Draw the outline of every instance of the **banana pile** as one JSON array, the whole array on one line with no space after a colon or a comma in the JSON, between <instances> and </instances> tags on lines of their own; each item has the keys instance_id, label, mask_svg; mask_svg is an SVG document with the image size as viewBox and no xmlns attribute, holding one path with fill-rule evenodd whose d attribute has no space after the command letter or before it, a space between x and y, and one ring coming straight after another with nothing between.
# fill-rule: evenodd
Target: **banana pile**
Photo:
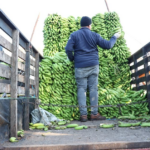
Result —
<instances>
[{"instance_id":1,"label":"banana pile","mask_svg":"<svg viewBox=\"0 0 150 150\"><path fill-rule=\"evenodd\" d=\"M61 16L60 16L56 14L52 14L54 15L49 15L46 19L44 23L44 25L45 23L43 32L44 34L44 44L45 46L43 52L44 52L44 56L52 56L57 52L59 51L59 38L60 28Z\"/></svg>"},{"instance_id":2,"label":"banana pile","mask_svg":"<svg viewBox=\"0 0 150 150\"><path fill-rule=\"evenodd\" d=\"M50 104L50 103L54 104L71 105L77 105L77 89L75 80L74 75L74 67L72 62L71 62L67 59L67 55L63 52L59 52L54 55L54 57L48 57L44 58L40 64L42 67L41 66L39 70L40 76L39 74L40 81L39 90L40 94L39 97L43 103ZM69 120L74 119L78 119L79 115L78 116L79 110L78 108L68 108L41 106L44 109L51 112L59 118Z\"/></svg>"},{"instance_id":3,"label":"banana pile","mask_svg":"<svg viewBox=\"0 0 150 150\"><path fill-rule=\"evenodd\" d=\"M146 92L143 90L138 91L134 91L130 90L126 92L120 88L109 89L105 89L99 88L99 105L111 105L124 104L128 104L141 101L146 101ZM124 116L141 116L147 115L149 111L148 107L148 103L147 102L145 103L130 105L122 106L120 107L121 111L121 114L120 114L119 107L109 107L99 108L99 113L107 118L117 118L121 115ZM132 118L127 118L130 119Z\"/></svg>"},{"instance_id":4,"label":"banana pile","mask_svg":"<svg viewBox=\"0 0 150 150\"><path fill-rule=\"evenodd\" d=\"M69 16L68 18L69 24L68 22L69 26L70 34L73 32L78 30L77 22L75 18L73 16Z\"/></svg>"},{"instance_id":5,"label":"banana pile","mask_svg":"<svg viewBox=\"0 0 150 150\"><path fill-rule=\"evenodd\" d=\"M67 43L68 39L69 35L70 37L69 23L68 19L66 18L61 18L60 25L60 32L58 36L59 36L59 40L58 45L59 45L59 49L60 53L62 51L64 51L64 49Z\"/></svg>"},{"instance_id":6,"label":"banana pile","mask_svg":"<svg viewBox=\"0 0 150 150\"><path fill-rule=\"evenodd\" d=\"M104 15L99 13L100 14L95 15L97 16L92 17L92 31L93 31L99 34L105 39L107 39L107 32L105 31L107 31L105 26L105 22Z\"/></svg>"},{"instance_id":7,"label":"banana pile","mask_svg":"<svg viewBox=\"0 0 150 150\"><path fill-rule=\"evenodd\" d=\"M48 16L49 17L45 20L44 31L44 42L45 46L44 51L45 59L42 60L41 65L39 72L40 81L39 92L40 92L39 97L43 103L50 104L74 105L78 105L77 98L77 90L76 83L74 75L74 64L67 59L64 48L65 47L70 34L80 28L80 24L81 16L76 19L72 16L67 18L63 18L57 14L53 14ZM99 33L104 39L108 40L118 31L121 35L112 49L108 50L98 47L100 65L99 66L100 71L99 74L98 81L99 101L99 105L113 105L125 103L135 102L139 100L146 100L146 95L143 90L137 92L130 90L130 83L131 79L130 74L130 67L127 59L130 55L130 51L126 44L124 37L124 32L121 25L120 20L116 12L108 12L110 13L100 14L100 13L92 17L92 31ZM130 105L121 107L121 115L118 108L118 107L99 108L99 113L108 118L120 117L118 116L122 115L128 116L132 114L136 116L142 115L146 115L148 112L148 103L141 103L143 104ZM43 109L49 111L55 115L60 119L73 120L79 119L79 108L73 108L42 106ZM89 93L87 93L87 105L90 105L89 98ZM92 108L88 108L89 116Z\"/></svg>"}]
</instances>

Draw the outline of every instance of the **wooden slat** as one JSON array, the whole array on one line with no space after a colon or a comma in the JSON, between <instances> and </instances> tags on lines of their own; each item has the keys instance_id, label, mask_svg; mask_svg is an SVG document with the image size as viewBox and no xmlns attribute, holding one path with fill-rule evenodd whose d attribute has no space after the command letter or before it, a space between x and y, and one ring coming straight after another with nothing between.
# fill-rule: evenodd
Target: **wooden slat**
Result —
<instances>
[{"instance_id":1,"label":"wooden slat","mask_svg":"<svg viewBox=\"0 0 150 150\"><path fill-rule=\"evenodd\" d=\"M10 84L4 83L0 83L0 93L10 93L11 92L10 88ZM17 94L21 94L25 95L25 88L23 87L18 86L17 89ZM30 95L34 95L35 94L35 90L30 88Z\"/></svg>"},{"instance_id":2,"label":"wooden slat","mask_svg":"<svg viewBox=\"0 0 150 150\"><path fill-rule=\"evenodd\" d=\"M10 78L10 67L6 65L0 64L0 77Z\"/></svg>"},{"instance_id":3,"label":"wooden slat","mask_svg":"<svg viewBox=\"0 0 150 150\"><path fill-rule=\"evenodd\" d=\"M12 51L12 44L2 36L0 34L0 45L4 47L6 49L10 51Z\"/></svg>"},{"instance_id":4,"label":"wooden slat","mask_svg":"<svg viewBox=\"0 0 150 150\"><path fill-rule=\"evenodd\" d=\"M18 81L21 82L26 83L25 80L25 76L19 75L18 76ZM30 80L30 85L35 85L35 81L31 79Z\"/></svg>"},{"instance_id":5,"label":"wooden slat","mask_svg":"<svg viewBox=\"0 0 150 150\"><path fill-rule=\"evenodd\" d=\"M141 67L139 66L144 65L144 60L140 60L142 61L137 62L137 67ZM135 66L133 64L131 67L130 65L130 70L135 69Z\"/></svg>"},{"instance_id":6,"label":"wooden slat","mask_svg":"<svg viewBox=\"0 0 150 150\"><path fill-rule=\"evenodd\" d=\"M18 69L19 69L23 71L25 71L25 65L20 62L18 62ZM30 75L34 75L33 76L35 75L35 71L34 70L30 68Z\"/></svg>"},{"instance_id":7,"label":"wooden slat","mask_svg":"<svg viewBox=\"0 0 150 150\"><path fill-rule=\"evenodd\" d=\"M0 45L3 46L3 47L11 52L12 52L12 44L2 36L0 34ZM20 50L18 50L18 57L24 60L26 60L26 56L24 55L27 55ZM34 66L35 66L35 62L32 58L31 60L31 65Z\"/></svg>"},{"instance_id":8,"label":"wooden slat","mask_svg":"<svg viewBox=\"0 0 150 150\"><path fill-rule=\"evenodd\" d=\"M0 85L0 93L10 93L10 84L2 83Z\"/></svg>"},{"instance_id":9,"label":"wooden slat","mask_svg":"<svg viewBox=\"0 0 150 150\"><path fill-rule=\"evenodd\" d=\"M133 55L132 55L128 58L128 62L130 65L133 61L134 63Z\"/></svg>"},{"instance_id":10,"label":"wooden slat","mask_svg":"<svg viewBox=\"0 0 150 150\"><path fill-rule=\"evenodd\" d=\"M4 51L0 51L0 61L2 61L8 64L11 64L11 57L3 52Z\"/></svg>"},{"instance_id":11,"label":"wooden slat","mask_svg":"<svg viewBox=\"0 0 150 150\"><path fill-rule=\"evenodd\" d=\"M23 53L20 49L18 52L18 57L19 57L24 60L25 60L25 53Z\"/></svg>"},{"instance_id":12,"label":"wooden slat","mask_svg":"<svg viewBox=\"0 0 150 150\"><path fill-rule=\"evenodd\" d=\"M10 67L6 65L0 64L0 77L8 78L8 80L11 76ZM25 83L25 77L21 75L18 74L18 81ZM30 80L30 85L35 85L35 81L31 79Z\"/></svg>"},{"instance_id":13,"label":"wooden slat","mask_svg":"<svg viewBox=\"0 0 150 150\"><path fill-rule=\"evenodd\" d=\"M140 78L138 78L137 81L138 83L143 82L147 81L146 80L146 78L144 77ZM131 83L132 84L136 84L136 80L132 80Z\"/></svg>"},{"instance_id":14,"label":"wooden slat","mask_svg":"<svg viewBox=\"0 0 150 150\"><path fill-rule=\"evenodd\" d=\"M1 50L0 52L0 61L2 61L8 64L11 64L11 57L3 52ZM18 62L18 69L25 71L25 65L20 62ZM35 71L32 69L30 69L30 74L34 76L35 75Z\"/></svg>"},{"instance_id":15,"label":"wooden slat","mask_svg":"<svg viewBox=\"0 0 150 150\"><path fill-rule=\"evenodd\" d=\"M34 60L30 58L30 65L34 66L35 68L35 61Z\"/></svg>"},{"instance_id":16,"label":"wooden slat","mask_svg":"<svg viewBox=\"0 0 150 150\"><path fill-rule=\"evenodd\" d=\"M142 69L138 71L137 72L139 76L145 73L145 69ZM131 77L135 77L135 73L133 73L132 72Z\"/></svg>"},{"instance_id":17,"label":"wooden slat","mask_svg":"<svg viewBox=\"0 0 150 150\"><path fill-rule=\"evenodd\" d=\"M0 79L0 83L3 83L10 84L10 80L2 79Z\"/></svg>"},{"instance_id":18,"label":"wooden slat","mask_svg":"<svg viewBox=\"0 0 150 150\"><path fill-rule=\"evenodd\" d=\"M12 29L1 17L0 20L0 27L5 33L11 37L12 37Z\"/></svg>"},{"instance_id":19,"label":"wooden slat","mask_svg":"<svg viewBox=\"0 0 150 150\"><path fill-rule=\"evenodd\" d=\"M18 75L17 77L18 73L18 56L19 40L19 30L14 30L12 36L12 49L11 66L11 81L10 86L11 90L10 92L11 94L11 98L17 98L17 87ZM10 137L17 137L17 100L10 100Z\"/></svg>"},{"instance_id":20,"label":"wooden slat","mask_svg":"<svg viewBox=\"0 0 150 150\"><path fill-rule=\"evenodd\" d=\"M145 85L143 86L139 86L138 90L144 89L145 91L147 88L147 86ZM136 87L132 88L132 89L136 91Z\"/></svg>"},{"instance_id":21,"label":"wooden slat","mask_svg":"<svg viewBox=\"0 0 150 150\"><path fill-rule=\"evenodd\" d=\"M135 58L138 59L143 56L142 50L141 49L135 54Z\"/></svg>"}]
</instances>

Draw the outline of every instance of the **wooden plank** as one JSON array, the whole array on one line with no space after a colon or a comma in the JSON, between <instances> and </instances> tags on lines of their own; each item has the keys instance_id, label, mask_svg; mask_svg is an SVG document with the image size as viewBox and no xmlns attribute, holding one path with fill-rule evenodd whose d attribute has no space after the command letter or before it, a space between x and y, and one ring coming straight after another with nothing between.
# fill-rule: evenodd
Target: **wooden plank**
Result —
<instances>
[{"instance_id":1,"label":"wooden plank","mask_svg":"<svg viewBox=\"0 0 150 150\"><path fill-rule=\"evenodd\" d=\"M8 41L2 36L0 34L0 45L4 47L6 49L10 51L12 51L12 44Z\"/></svg>"},{"instance_id":2,"label":"wooden plank","mask_svg":"<svg viewBox=\"0 0 150 150\"><path fill-rule=\"evenodd\" d=\"M0 85L0 93L10 93L10 84L2 83Z\"/></svg>"},{"instance_id":3,"label":"wooden plank","mask_svg":"<svg viewBox=\"0 0 150 150\"><path fill-rule=\"evenodd\" d=\"M0 77L10 78L10 67L6 65L0 64Z\"/></svg>"},{"instance_id":4,"label":"wooden plank","mask_svg":"<svg viewBox=\"0 0 150 150\"><path fill-rule=\"evenodd\" d=\"M20 50L18 50L18 57L24 60L25 60L25 53L24 53Z\"/></svg>"},{"instance_id":5,"label":"wooden plank","mask_svg":"<svg viewBox=\"0 0 150 150\"><path fill-rule=\"evenodd\" d=\"M25 65L20 62L18 62L18 69L19 69L23 71L25 71ZM30 68L30 75L34 75L33 76L35 75L35 71L34 70Z\"/></svg>"},{"instance_id":6,"label":"wooden plank","mask_svg":"<svg viewBox=\"0 0 150 150\"><path fill-rule=\"evenodd\" d=\"M3 47L11 52L12 52L12 44L3 37L0 35L0 45L4 46ZM19 57L24 60L25 60L25 54L20 50L18 50L18 57Z\"/></svg>"},{"instance_id":7,"label":"wooden plank","mask_svg":"<svg viewBox=\"0 0 150 150\"><path fill-rule=\"evenodd\" d=\"M143 54L141 49L135 54L135 58L138 59L141 57L143 57Z\"/></svg>"},{"instance_id":8,"label":"wooden plank","mask_svg":"<svg viewBox=\"0 0 150 150\"><path fill-rule=\"evenodd\" d=\"M138 90L144 89L145 91L147 88L147 86L145 85L143 86L139 86L139 89ZM133 88L131 89L136 91L136 87Z\"/></svg>"},{"instance_id":9,"label":"wooden plank","mask_svg":"<svg viewBox=\"0 0 150 150\"><path fill-rule=\"evenodd\" d=\"M30 58L30 65L34 66L35 68L35 61L34 60Z\"/></svg>"},{"instance_id":10,"label":"wooden plank","mask_svg":"<svg viewBox=\"0 0 150 150\"><path fill-rule=\"evenodd\" d=\"M0 51L0 61L2 61L8 64L11 64L11 57L3 52L4 51Z\"/></svg>"},{"instance_id":11,"label":"wooden plank","mask_svg":"<svg viewBox=\"0 0 150 150\"><path fill-rule=\"evenodd\" d=\"M1 83L0 86L0 93L11 93L10 86L10 84L5 83ZM25 88L23 87L17 86L17 94L20 94L25 95ZM30 88L30 95L35 95L35 90ZM9 79L8 81L10 81Z\"/></svg>"},{"instance_id":12,"label":"wooden plank","mask_svg":"<svg viewBox=\"0 0 150 150\"><path fill-rule=\"evenodd\" d=\"M5 33L11 37L13 36L13 33L11 32L13 32L11 27L9 26L8 25L1 17L0 19L0 27Z\"/></svg>"},{"instance_id":13,"label":"wooden plank","mask_svg":"<svg viewBox=\"0 0 150 150\"><path fill-rule=\"evenodd\" d=\"M11 64L11 57L3 52L4 51L0 51L0 61L4 62L8 64ZM19 62L18 63L18 69L19 69L23 71L25 71L25 65L23 63ZM30 69L30 74L34 76L35 72L33 69ZM35 64L33 61L32 63L35 65ZM18 60L18 59L17 58L17 60Z\"/></svg>"},{"instance_id":14,"label":"wooden plank","mask_svg":"<svg viewBox=\"0 0 150 150\"><path fill-rule=\"evenodd\" d=\"M29 42L26 47L26 55L25 70L25 84L26 82L25 87L25 97L30 97L29 96L29 94L30 90L29 92L30 86L30 82L29 84L30 80L29 82L30 72L30 50L29 45L30 47ZM29 104L26 104L29 102L29 98L28 98L24 101L28 102L25 104L24 122L24 128L25 130L29 130Z\"/></svg>"},{"instance_id":15,"label":"wooden plank","mask_svg":"<svg viewBox=\"0 0 150 150\"><path fill-rule=\"evenodd\" d=\"M35 63L36 61L35 68L35 98L36 96L38 101L39 93L39 53L36 53L35 60L36 60ZM35 107L37 107L36 105ZM35 102L36 102L36 101L35 100Z\"/></svg>"},{"instance_id":16,"label":"wooden plank","mask_svg":"<svg viewBox=\"0 0 150 150\"><path fill-rule=\"evenodd\" d=\"M0 64L0 77L8 78L8 80L11 76L10 67L2 64ZM25 77L21 75L18 74L18 81L21 82L25 83ZM30 80L30 85L35 85L35 81L31 79Z\"/></svg>"},{"instance_id":17,"label":"wooden plank","mask_svg":"<svg viewBox=\"0 0 150 150\"><path fill-rule=\"evenodd\" d=\"M36 52L34 48L32 46L30 49L30 54L34 59L36 56Z\"/></svg>"},{"instance_id":18,"label":"wooden plank","mask_svg":"<svg viewBox=\"0 0 150 150\"><path fill-rule=\"evenodd\" d=\"M11 97L12 98L17 98L17 84L18 78L17 80L18 76L18 56L19 40L19 30L15 30L13 31L12 40L12 49L11 66L11 81L10 85L11 91L10 89ZM17 137L17 100L10 100L10 137Z\"/></svg>"},{"instance_id":19,"label":"wooden plank","mask_svg":"<svg viewBox=\"0 0 150 150\"><path fill-rule=\"evenodd\" d=\"M0 83L3 83L10 84L10 80L2 79L0 79Z\"/></svg>"},{"instance_id":20,"label":"wooden plank","mask_svg":"<svg viewBox=\"0 0 150 150\"><path fill-rule=\"evenodd\" d=\"M137 67L141 67L140 66L144 65L144 60L140 60L142 61L137 62ZM133 66L130 66L130 70L135 69L135 68L134 64Z\"/></svg>"},{"instance_id":21,"label":"wooden plank","mask_svg":"<svg viewBox=\"0 0 150 150\"><path fill-rule=\"evenodd\" d=\"M137 73L139 76L145 73L145 69L140 69L142 70L138 70ZM136 79L136 75L137 74L133 73L132 72L131 77L135 77ZM148 68L149 68L149 67L148 66Z\"/></svg>"},{"instance_id":22,"label":"wooden plank","mask_svg":"<svg viewBox=\"0 0 150 150\"><path fill-rule=\"evenodd\" d=\"M140 78L137 79L138 84L141 82L145 82L146 80L146 78L144 77ZM132 84L136 84L136 80L132 80L131 83Z\"/></svg>"},{"instance_id":23,"label":"wooden plank","mask_svg":"<svg viewBox=\"0 0 150 150\"><path fill-rule=\"evenodd\" d=\"M47 144L41 145L43 144L38 144L38 142L37 141L37 145L29 144L31 145L26 145L22 142L24 144L20 145L22 144L15 146L11 145L5 146L4 144L4 150L128 150L150 150L150 143L147 139L147 141L140 141L139 139L138 143L135 139L135 141L124 141L102 142L104 141L98 142L98 140L94 142L82 142L79 144L71 142L72 143L65 144L61 144L59 141L57 144L45 145ZM32 137L32 132L30 133Z\"/></svg>"},{"instance_id":24,"label":"wooden plank","mask_svg":"<svg viewBox=\"0 0 150 150\"><path fill-rule=\"evenodd\" d=\"M133 56L134 55L131 55L128 59L128 63L131 64L133 61L134 63Z\"/></svg>"},{"instance_id":25,"label":"wooden plank","mask_svg":"<svg viewBox=\"0 0 150 150\"><path fill-rule=\"evenodd\" d=\"M25 78L25 76L19 75L18 76L18 81L21 82L26 83ZM29 81L30 85L35 85L35 81L31 79L29 80L30 82Z\"/></svg>"},{"instance_id":26,"label":"wooden plank","mask_svg":"<svg viewBox=\"0 0 150 150\"><path fill-rule=\"evenodd\" d=\"M26 43L27 41L21 34L20 32L19 37L19 45L23 47L25 50L26 48Z\"/></svg>"}]
</instances>

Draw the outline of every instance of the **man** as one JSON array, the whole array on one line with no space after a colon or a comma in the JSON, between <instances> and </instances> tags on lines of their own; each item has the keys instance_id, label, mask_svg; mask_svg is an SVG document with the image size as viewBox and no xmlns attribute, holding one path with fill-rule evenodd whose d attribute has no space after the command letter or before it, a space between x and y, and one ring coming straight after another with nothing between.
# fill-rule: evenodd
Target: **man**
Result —
<instances>
[{"instance_id":1,"label":"man","mask_svg":"<svg viewBox=\"0 0 150 150\"><path fill-rule=\"evenodd\" d=\"M94 32L91 31L91 24L92 22L90 18L86 16L85 16L81 18L80 26L81 24L81 29L72 33L65 48L67 54L70 61L74 61L75 69L75 75L77 86L77 92L78 102L79 106L86 106L86 97L87 87L89 88L90 98L90 102L91 106L97 106L98 104L98 83L99 65L99 61L97 45L105 49L111 49L114 45L116 41L120 36L120 34L118 33L114 34L114 36L108 41L104 39L98 34ZM106 119L105 117L101 116L98 112L98 107L92 107L91 110L91 120L102 120ZM84 107L80 107L80 121L84 122L87 121L87 108Z\"/></svg>"}]
</instances>

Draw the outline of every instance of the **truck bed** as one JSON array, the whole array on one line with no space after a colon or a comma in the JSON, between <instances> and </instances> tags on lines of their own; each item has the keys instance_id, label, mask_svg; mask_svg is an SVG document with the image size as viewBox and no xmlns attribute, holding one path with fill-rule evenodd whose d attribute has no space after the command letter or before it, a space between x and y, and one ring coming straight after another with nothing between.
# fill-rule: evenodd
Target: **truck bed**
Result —
<instances>
[{"instance_id":1,"label":"truck bed","mask_svg":"<svg viewBox=\"0 0 150 150\"><path fill-rule=\"evenodd\" d=\"M47 130L49 131L33 130L25 131L25 135L20 141L16 143L12 143L8 142L4 143L3 146L6 150L14 150L12 149L19 150L67 150L87 150L108 149L129 149L146 148L150 148L150 127L140 127L140 126L133 128L132 129L128 127L124 128L121 128L117 126L113 128L107 128L109 129L101 128L99 127L100 123L112 123L117 124L117 120L115 119L116 120L94 121L89 121L84 123L77 121L73 121L70 123L76 123L80 125L88 125L89 127L88 129L78 130L73 129L75 128L70 128L63 130Z\"/></svg>"}]
</instances>

